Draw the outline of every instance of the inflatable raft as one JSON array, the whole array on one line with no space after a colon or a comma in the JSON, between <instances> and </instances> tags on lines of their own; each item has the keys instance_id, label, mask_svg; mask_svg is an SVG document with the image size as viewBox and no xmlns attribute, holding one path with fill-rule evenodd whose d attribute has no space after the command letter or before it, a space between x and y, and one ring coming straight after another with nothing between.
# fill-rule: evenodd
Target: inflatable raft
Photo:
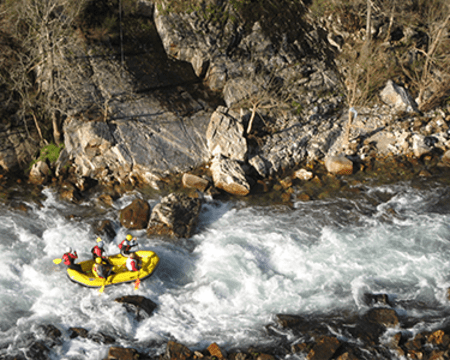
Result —
<instances>
[{"instance_id":1,"label":"inflatable raft","mask_svg":"<svg viewBox=\"0 0 450 360\"><path fill-rule=\"evenodd\" d=\"M94 261L90 260L79 262L79 265L82 267L83 273L77 271L72 269L67 268L67 274L70 280L74 282L87 287L96 288L124 283L133 282L138 279L142 280L152 275L159 262L159 258L153 251L136 251L137 254L142 262L140 271L129 271L126 267L126 262L127 258L120 254L113 255L108 257L111 264L113 264L113 274L109 276L106 283L104 279L98 278L93 274L92 269Z\"/></svg>"}]
</instances>

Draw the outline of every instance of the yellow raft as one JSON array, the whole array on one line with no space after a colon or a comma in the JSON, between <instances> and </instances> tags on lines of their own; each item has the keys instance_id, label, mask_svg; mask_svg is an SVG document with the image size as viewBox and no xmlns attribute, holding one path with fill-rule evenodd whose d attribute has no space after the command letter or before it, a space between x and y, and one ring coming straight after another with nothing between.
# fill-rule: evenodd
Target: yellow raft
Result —
<instances>
[{"instance_id":1,"label":"yellow raft","mask_svg":"<svg viewBox=\"0 0 450 360\"><path fill-rule=\"evenodd\" d=\"M94 288L100 288L103 286L107 286L136 281L138 278L142 280L152 275L159 262L159 258L153 251L136 251L136 253L142 262L140 271L128 271L126 264L127 257L125 257L120 254L113 255L108 257L109 261L113 264L113 274L109 276L106 283L104 279L98 278L92 273L92 268L94 264L94 260L88 260L80 262L79 265L82 267L83 273L77 271L72 269L67 268L67 274L70 280L84 286Z\"/></svg>"}]
</instances>

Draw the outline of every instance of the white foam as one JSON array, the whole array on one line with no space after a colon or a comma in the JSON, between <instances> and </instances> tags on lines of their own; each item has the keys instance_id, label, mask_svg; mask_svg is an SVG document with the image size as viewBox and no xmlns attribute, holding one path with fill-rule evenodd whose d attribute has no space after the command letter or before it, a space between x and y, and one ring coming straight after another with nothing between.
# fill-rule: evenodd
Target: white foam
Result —
<instances>
[{"instance_id":1,"label":"white foam","mask_svg":"<svg viewBox=\"0 0 450 360\"><path fill-rule=\"evenodd\" d=\"M139 347L157 341L175 339L192 348L207 347L212 341L230 347L265 342L264 327L278 313L303 314L325 314L338 310L363 311L367 308L363 298L365 293L386 293L392 298L425 302L432 305L430 310L413 309L410 313L418 317L439 313L446 303L446 291L450 284L450 242L449 215L425 211L432 201L433 193L419 193L415 190L400 191L385 188L395 194L388 201L371 208L366 204L354 204L346 200L305 203L293 210L281 207L261 208L235 208L229 203L209 203L203 207L199 225L200 233L178 245L145 237L145 231L132 232L139 237L140 248L154 250L162 259L154 276L143 282L136 293L131 285L108 287L100 297L97 290L84 288L69 282L63 265L53 265L52 260L61 256L67 246L77 249L80 259L88 259L96 236L84 221L71 221L64 217L72 205L60 204L50 192L43 208L35 209L27 215L12 213L0 215L0 246L4 259L0 264L0 331L12 328L4 337L5 342L28 330L25 323L52 323L63 329L78 327L115 336L122 346ZM139 322L113 299L127 294L140 294L156 302L157 307L152 317ZM87 340L67 340L66 345L56 351L65 358L83 357L92 359L105 357L106 346ZM107 245L107 253L117 253L117 244L128 232L121 227L115 240ZM131 198L121 199L120 206L129 203ZM388 208L394 208L399 216L389 213Z\"/></svg>"}]
</instances>

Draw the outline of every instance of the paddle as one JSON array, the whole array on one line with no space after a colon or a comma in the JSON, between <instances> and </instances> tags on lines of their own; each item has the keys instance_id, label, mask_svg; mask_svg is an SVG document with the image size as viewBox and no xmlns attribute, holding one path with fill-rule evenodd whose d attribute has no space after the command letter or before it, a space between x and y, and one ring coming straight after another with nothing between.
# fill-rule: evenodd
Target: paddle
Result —
<instances>
[{"instance_id":1,"label":"paddle","mask_svg":"<svg viewBox=\"0 0 450 360\"><path fill-rule=\"evenodd\" d=\"M139 277L139 274L138 277L136 281L135 280L135 285L134 289L137 290L138 290L140 285L141 281ZM140 261L140 265L137 266L140 266L142 264L140 260L139 263Z\"/></svg>"},{"instance_id":2,"label":"paddle","mask_svg":"<svg viewBox=\"0 0 450 360\"><path fill-rule=\"evenodd\" d=\"M107 280L108 279L104 279L103 285L102 286L99 290L99 292L100 294L104 292L102 291L104 291Z\"/></svg>"},{"instance_id":3,"label":"paddle","mask_svg":"<svg viewBox=\"0 0 450 360\"><path fill-rule=\"evenodd\" d=\"M134 289L137 290L139 289L140 283L141 282L139 278L137 278L137 281L136 279Z\"/></svg>"},{"instance_id":4,"label":"paddle","mask_svg":"<svg viewBox=\"0 0 450 360\"><path fill-rule=\"evenodd\" d=\"M105 284L106 286L108 282L108 278L113 275L109 275L111 274L112 267L111 265L111 269L110 267L107 275L105 276L108 276L104 279L103 284L99 290L100 295L102 292L103 294L103 292L105 288Z\"/></svg>"},{"instance_id":5,"label":"paddle","mask_svg":"<svg viewBox=\"0 0 450 360\"><path fill-rule=\"evenodd\" d=\"M60 258L56 258L58 259L54 259L53 262L56 264L60 264L62 261L62 259Z\"/></svg>"}]
</instances>

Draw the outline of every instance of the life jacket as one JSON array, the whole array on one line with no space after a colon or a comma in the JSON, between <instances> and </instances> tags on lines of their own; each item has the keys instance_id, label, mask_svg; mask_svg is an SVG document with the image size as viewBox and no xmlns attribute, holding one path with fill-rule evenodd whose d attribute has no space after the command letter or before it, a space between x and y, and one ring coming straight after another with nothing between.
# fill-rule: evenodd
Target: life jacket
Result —
<instances>
[{"instance_id":1,"label":"life jacket","mask_svg":"<svg viewBox=\"0 0 450 360\"><path fill-rule=\"evenodd\" d=\"M127 252L131 249L130 242L127 240L123 240L118 246L120 250L127 251Z\"/></svg>"},{"instance_id":2,"label":"life jacket","mask_svg":"<svg viewBox=\"0 0 450 360\"><path fill-rule=\"evenodd\" d=\"M62 257L63 260L65 265L71 265L75 262L73 261L79 257L77 255L75 251L75 254L69 253L65 253Z\"/></svg>"},{"instance_id":3,"label":"life jacket","mask_svg":"<svg viewBox=\"0 0 450 360\"><path fill-rule=\"evenodd\" d=\"M104 257L102 256L103 252L103 249L99 247L96 244L96 246L92 248L91 252L97 257Z\"/></svg>"},{"instance_id":4,"label":"life jacket","mask_svg":"<svg viewBox=\"0 0 450 360\"><path fill-rule=\"evenodd\" d=\"M127 258L126 262L126 266L129 271L139 271L139 259Z\"/></svg>"}]
</instances>

